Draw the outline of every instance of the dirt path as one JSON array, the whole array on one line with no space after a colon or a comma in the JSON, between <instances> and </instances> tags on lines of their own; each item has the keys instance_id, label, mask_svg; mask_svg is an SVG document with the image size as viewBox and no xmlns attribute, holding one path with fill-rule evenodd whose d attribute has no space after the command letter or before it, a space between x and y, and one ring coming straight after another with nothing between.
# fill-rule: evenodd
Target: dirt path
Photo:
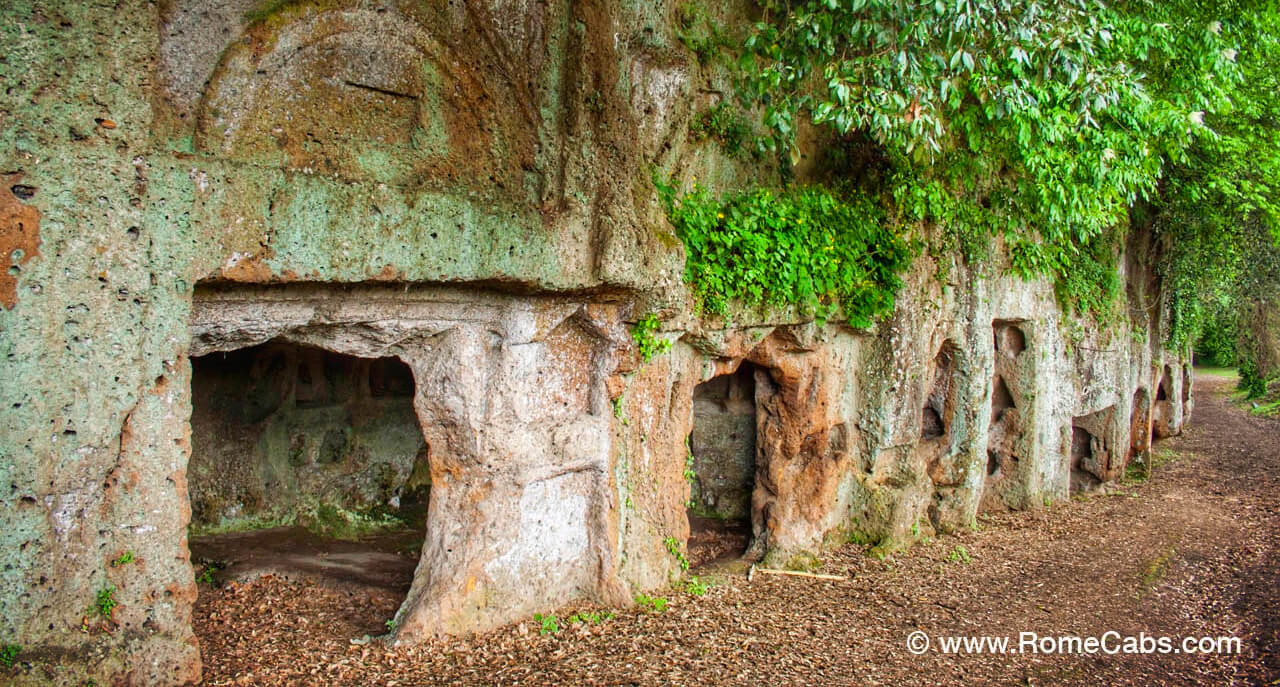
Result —
<instances>
[{"instance_id":1,"label":"dirt path","mask_svg":"<svg viewBox=\"0 0 1280 687\"><path fill-rule=\"evenodd\" d=\"M728 578L699 598L672 591L670 608L662 615L627 609L599 626L575 625L554 636L540 636L532 621L473 638L392 651L378 644L352 645L350 638L380 630L400 600L391 594L268 578L219 590L202 587L195 626L205 655L206 684L284 684L407 685L449 683L732 684L1277 684L1280 680L1280 422L1250 417L1225 402L1228 381L1200 375L1196 414L1185 436L1157 444L1155 452L1175 451L1179 457L1157 469L1150 482L1109 495L1080 498L1039 511L986 518L980 531L945 537L883 562L852 546L828 556L824 571L851 575L844 583L765 576ZM936 650L939 635L1013 636L1030 631L1042 636L1101 636L1110 630L1125 636L1236 636L1243 642L1241 655L951 655ZM918 657L906 651L906 637L919 629L930 635L935 647Z\"/></svg>"}]
</instances>

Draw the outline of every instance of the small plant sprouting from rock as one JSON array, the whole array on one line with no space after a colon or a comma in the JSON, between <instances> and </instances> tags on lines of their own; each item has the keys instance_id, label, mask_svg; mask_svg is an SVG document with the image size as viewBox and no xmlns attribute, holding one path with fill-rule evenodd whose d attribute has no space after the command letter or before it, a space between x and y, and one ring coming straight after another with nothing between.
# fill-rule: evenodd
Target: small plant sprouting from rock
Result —
<instances>
[{"instance_id":1,"label":"small plant sprouting from rock","mask_svg":"<svg viewBox=\"0 0 1280 687\"><path fill-rule=\"evenodd\" d=\"M534 617L535 622L539 623L539 633L544 636L558 634L561 629L557 616L553 614L535 614Z\"/></svg>"},{"instance_id":2,"label":"small plant sprouting from rock","mask_svg":"<svg viewBox=\"0 0 1280 687\"><path fill-rule=\"evenodd\" d=\"M669 603L667 599L663 597L655 597L642 593L636 595L635 602L650 612L657 613L663 613L668 607Z\"/></svg>"},{"instance_id":3,"label":"small plant sprouting from rock","mask_svg":"<svg viewBox=\"0 0 1280 687\"><path fill-rule=\"evenodd\" d=\"M679 542L673 537L669 536L665 538L664 543L667 550L677 560L682 571L688 571L690 567L690 563L681 550Z\"/></svg>"},{"instance_id":4,"label":"small plant sprouting from rock","mask_svg":"<svg viewBox=\"0 0 1280 687\"><path fill-rule=\"evenodd\" d=\"M215 573L223 569L222 565L216 562L212 562L205 565L196 577L196 582L207 584L211 586L216 586Z\"/></svg>"},{"instance_id":5,"label":"small plant sprouting from rock","mask_svg":"<svg viewBox=\"0 0 1280 687\"><path fill-rule=\"evenodd\" d=\"M677 7L676 18L676 37L694 54L701 65L707 65L718 57L730 57L727 50L733 43L723 30L716 24L701 5L693 2L684 2Z\"/></svg>"},{"instance_id":6,"label":"small plant sprouting from rock","mask_svg":"<svg viewBox=\"0 0 1280 687\"><path fill-rule=\"evenodd\" d=\"M689 129L690 137L695 141L710 139L716 141L724 152L731 157L737 156L744 150L751 135L751 130L746 120L738 110L726 100L722 100L716 105L698 114L691 123Z\"/></svg>"},{"instance_id":7,"label":"small plant sprouting from rock","mask_svg":"<svg viewBox=\"0 0 1280 687\"><path fill-rule=\"evenodd\" d=\"M643 361L647 363L656 356L669 350L671 346L671 341L655 336L660 327L660 321L655 313L649 313L635 323L632 332L632 338L636 344Z\"/></svg>"},{"instance_id":8,"label":"small plant sprouting from rock","mask_svg":"<svg viewBox=\"0 0 1280 687\"><path fill-rule=\"evenodd\" d=\"M952 562L967 564L972 561L972 557L964 546L958 545L952 549L948 555L948 560Z\"/></svg>"},{"instance_id":9,"label":"small plant sprouting from rock","mask_svg":"<svg viewBox=\"0 0 1280 687\"><path fill-rule=\"evenodd\" d=\"M388 634L394 633L400 625L400 614L398 611L397 614L390 619L389 619L384 623L387 630Z\"/></svg>"},{"instance_id":10,"label":"small plant sprouting from rock","mask_svg":"<svg viewBox=\"0 0 1280 687\"><path fill-rule=\"evenodd\" d=\"M116 590L113 585L106 585L97 592L94 605L91 610L91 613L95 614L104 620L111 620L114 609L119 604L114 598L114 594Z\"/></svg>"},{"instance_id":11,"label":"small plant sprouting from rock","mask_svg":"<svg viewBox=\"0 0 1280 687\"><path fill-rule=\"evenodd\" d=\"M0 650L0 665L7 667L12 667L16 661L21 652L22 646L15 644L5 644Z\"/></svg>"},{"instance_id":12,"label":"small plant sprouting from rock","mask_svg":"<svg viewBox=\"0 0 1280 687\"><path fill-rule=\"evenodd\" d=\"M110 562L112 567L120 567L134 561L135 560L133 552L131 550L123 553Z\"/></svg>"}]
</instances>

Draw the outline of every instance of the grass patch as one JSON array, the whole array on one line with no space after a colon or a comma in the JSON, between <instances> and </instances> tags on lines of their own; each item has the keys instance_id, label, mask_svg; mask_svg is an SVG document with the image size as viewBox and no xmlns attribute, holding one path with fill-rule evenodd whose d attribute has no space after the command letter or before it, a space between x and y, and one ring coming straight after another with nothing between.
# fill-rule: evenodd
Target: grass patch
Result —
<instances>
[{"instance_id":1,"label":"grass patch","mask_svg":"<svg viewBox=\"0 0 1280 687\"><path fill-rule=\"evenodd\" d=\"M708 590L715 584L711 581L695 575L688 578L684 581L684 592L689 595L699 597L705 595Z\"/></svg>"},{"instance_id":2,"label":"grass patch","mask_svg":"<svg viewBox=\"0 0 1280 687\"><path fill-rule=\"evenodd\" d=\"M1235 368L1219 367L1195 367L1195 373L1212 376L1234 381L1238 379L1238 372Z\"/></svg>"},{"instance_id":3,"label":"grass patch","mask_svg":"<svg viewBox=\"0 0 1280 687\"><path fill-rule=\"evenodd\" d=\"M635 603L647 611L653 613L662 613L666 611L669 605L669 601L663 597L656 597L641 593L635 596Z\"/></svg>"},{"instance_id":4,"label":"grass patch","mask_svg":"<svg viewBox=\"0 0 1280 687\"><path fill-rule=\"evenodd\" d=\"M534 621L539 624L539 631L540 635L554 635L559 633L561 629L557 616L553 614L534 614Z\"/></svg>"},{"instance_id":5,"label":"grass patch","mask_svg":"<svg viewBox=\"0 0 1280 687\"><path fill-rule=\"evenodd\" d=\"M193 524L189 526L188 533L189 538L194 538L226 533L254 531L264 529L291 526L295 524L296 518L291 514L286 515L278 514L266 514L237 518L225 518L214 524L199 525Z\"/></svg>"},{"instance_id":6,"label":"grass patch","mask_svg":"<svg viewBox=\"0 0 1280 687\"><path fill-rule=\"evenodd\" d=\"M1133 461L1127 466L1122 483L1129 485L1136 485L1148 481L1154 471L1181 458L1181 454L1169 449L1158 449L1150 452L1147 458Z\"/></svg>"},{"instance_id":7,"label":"grass patch","mask_svg":"<svg viewBox=\"0 0 1280 687\"><path fill-rule=\"evenodd\" d=\"M1171 565L1177 556L1177 549L1171 546L1149 562L1140 575L1139 580L1142 593L1150 592L1166 577Z\"/></svg>"},{"instance_id":8,"label":"grass patch","mask_svg":"<svg viewBox=\"0 0 1280 687\"><path fill-rule=\"evenodd\" d=\"M569 624L576 624L599 625L604 623L614 618L615 616L612 610L604 610L602 611L582 611L569 616L566 621Z\"/></svg>"},{"instance_id":9,"label":"grass patch","mask_svg":"<svg viewBox=\"0 0 1280 687\"><path fill-rule=\"evenodd\" d=\"M356 513L333 505L321 505L299 517L300 523L315 535L340 539L353 540L372 534L406 527L405 521L391 513L376 510L366 513Z\"/></svg>"},{"instance_id":10,"label":"grass patch","mask_svg":"<svg viewBox=\"0 0 1280 687\"><path fill-rule=\"evenodd\" d=\"M1250 406L1248 410L1250 414L1255 416L1270 417L1280 414L1280 398L1265 403L1255 402L1251 402Z\"/></svg>"}]
</instances>

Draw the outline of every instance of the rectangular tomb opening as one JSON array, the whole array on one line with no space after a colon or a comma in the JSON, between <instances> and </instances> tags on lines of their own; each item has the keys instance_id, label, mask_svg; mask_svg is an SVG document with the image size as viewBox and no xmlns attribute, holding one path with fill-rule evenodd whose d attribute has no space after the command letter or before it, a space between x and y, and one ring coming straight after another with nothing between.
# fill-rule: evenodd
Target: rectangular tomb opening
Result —
<instances>
[{"instance_id":1,"label":"rectangular tomb opening","mask_svg":"<svg viewBox=\"0 0 1280 687\"><path fill-rule=\"evenodd\" d=\"M690 454L686 474L692 486L688 515L690 527L689 558L693 565L724 559L740 557L747 551L752 529L752 503L757 465L756 366L744 361L735 372L716 377L694 388L693 428L689 438Z\"/></svg>"},{"instance_id":2,"label":"rectangular tomb opening","mask_svg":"<svg viewBox=\"0 0 1280 687\"><path fill-rule=\"evenodd\" d=\"M247 579L270 573L291 580L311 579L342 587L357 586L384 600L387 607L371 617L368 632L379 635L409 589L425 533L430 484L426 444L413 407L415 386L411 368L396 358L363 358L281 340L192 358L192 450L188 468L188 488L192 512L189 547L198 570L218 571L205 579Z\"/></svg>"},{"instance_id":3,"label":"rectangular tomb opening","mask_svg":"<svg viewBox=\"0 0 1280 687\"><path fill-rule=\"evenodd\" d=\"M1113 480L1127 455L1116 456L1113 441L1116 431L1115 405L1092 413L1073 418L1070 427L1070 442L1068 484L1070 493L1094 491L1104 483Z\"/></svg>"}]
</instances>

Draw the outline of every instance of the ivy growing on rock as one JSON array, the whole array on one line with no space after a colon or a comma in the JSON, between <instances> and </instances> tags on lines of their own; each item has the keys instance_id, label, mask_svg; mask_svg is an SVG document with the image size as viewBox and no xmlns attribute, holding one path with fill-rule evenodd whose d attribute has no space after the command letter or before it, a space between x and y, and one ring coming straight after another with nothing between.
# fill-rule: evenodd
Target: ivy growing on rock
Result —
<instances>
[{"instance_id":1,"label":"ivy growing on rock","mask_svg":"<svg viewBox=\"0 0 1280 687\"><path fill-rule=\"evenodd\" d=\"M844 197L822 187L797 187L785 190L756 189L719 198L700 186L677 198L674 186L658 183L670 218L687 250L686 277L707 313L726 315L732 300L751 306L796 307L822 321L839 314L854 328L867 328L878 317L891 311L901 282L900 273L910 261L915 249L890 229L882 209L863 195Z\"/></svg>"}]
</instances>

